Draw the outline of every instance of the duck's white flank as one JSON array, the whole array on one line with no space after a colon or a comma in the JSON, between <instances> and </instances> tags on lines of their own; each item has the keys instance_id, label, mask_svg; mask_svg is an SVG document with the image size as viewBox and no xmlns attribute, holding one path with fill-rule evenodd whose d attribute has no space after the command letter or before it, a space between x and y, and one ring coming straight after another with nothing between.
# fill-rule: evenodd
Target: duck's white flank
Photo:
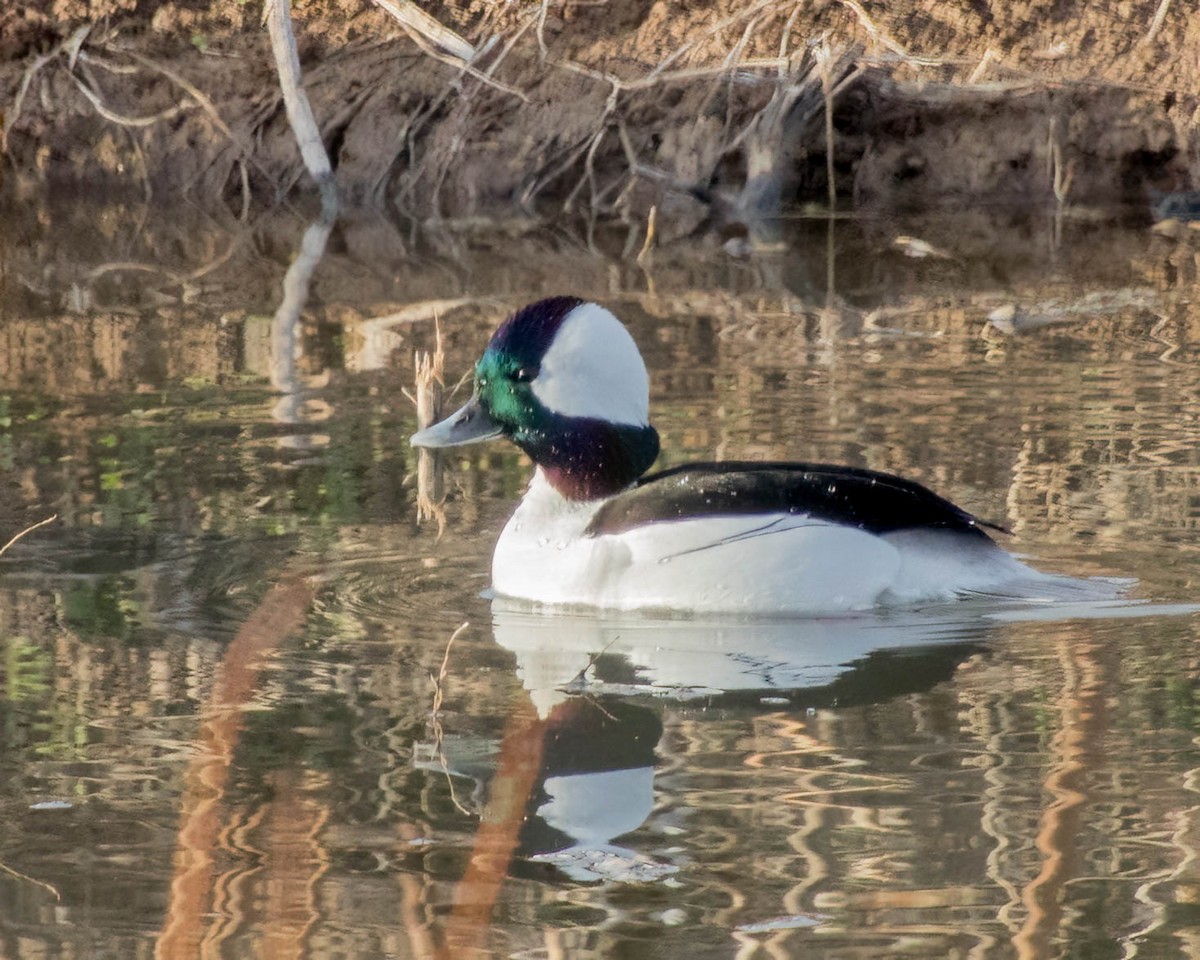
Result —
<instances>
[{"instance_id":1,"label":"duck's white flank","mask_svg":"<svg viewBox=\"0 0 1200 960\"><path fill-rule=\"evenodd\" d=\"M649 423L649 386L648 375L635 342L625 326L608 310L594 303L584 303L574 308L563 322L542 360L539 373L531 385L535 395L547 409L566 416L602 419L613 423L643 426Z\"/></svg>"},{"instance_id":2,"label":"duck's white flank","mask_svg":"<svg viewBox=\"0 0 1200 960\"><path fill-rule=\"evenodd\" d=\"M1069 579L1037 573L989 541L940 531L905 531L880 535L806 516L780 513L677 520L649 524L615 535L583 535L599 504L565 500L537 471L526 495L500 536L493 559L493 589L501 596L555 606L580 606L618 610L685 608L691 614L824 614L918 601L948 600L979 591L1034 599L1043 594L1054 595Z\"/></svg>"}]
</instances>

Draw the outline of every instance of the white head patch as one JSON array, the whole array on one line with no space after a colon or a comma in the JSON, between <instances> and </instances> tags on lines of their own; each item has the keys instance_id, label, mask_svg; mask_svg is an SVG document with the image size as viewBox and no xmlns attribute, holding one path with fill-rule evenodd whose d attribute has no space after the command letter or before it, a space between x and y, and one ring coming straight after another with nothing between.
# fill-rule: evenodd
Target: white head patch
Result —
<instances>
[{"instance_id":1,"label":"white head patch","mask_svg":"<svg viewBox=\"0 0 1200 960\"><path fill-rule=\"evenodd\" d=\"M530 384L535 395L548 410L567 416L601 419L615 423L645 426L649 421L649 386L647 370L635 342L623 324L607 309L590 302L575 307L565 318L541 362L538 375Z\"/></svg>"}]
</instances>

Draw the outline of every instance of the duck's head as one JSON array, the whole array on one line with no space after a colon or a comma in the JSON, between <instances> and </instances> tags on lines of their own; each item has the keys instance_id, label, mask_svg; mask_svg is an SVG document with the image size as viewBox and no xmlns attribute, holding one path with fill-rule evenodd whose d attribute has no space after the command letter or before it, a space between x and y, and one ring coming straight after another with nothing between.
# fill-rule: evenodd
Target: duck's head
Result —
<instances>
[{"instance_id":1,"label":"duck's head","mask_svg":"<svg viewBox=\"0 0 1200 960\"><path fill-rule=\"evenodd\" d=\"M548 481L564 496L577 501L606 497L628 486L652 464L660 448L657 433L649 424L649 379L638 348L626 328L604 307L572 297L556 297L532 303L513 314L496 330L475 368L473 396L464 406L444 420L413 435L411 443L422 448L458 446L504 436L512 440L542 468Z\"/></svg>"}]
</instances>

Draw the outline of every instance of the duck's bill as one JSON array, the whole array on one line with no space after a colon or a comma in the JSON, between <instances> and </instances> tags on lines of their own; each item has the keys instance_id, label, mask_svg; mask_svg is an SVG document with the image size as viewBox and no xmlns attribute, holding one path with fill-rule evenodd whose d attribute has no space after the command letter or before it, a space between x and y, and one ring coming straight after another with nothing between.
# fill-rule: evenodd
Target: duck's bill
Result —
<instances>
[{"instance_id":1,"label":"duck's bill","mask_svg":"<svg viewBox=\"0 0 1200 960\"><path fill-rule=\"evenodd\" d=\"M502 428L479 404L477 397L473 396L464 406L443 420L416 433L410 439L410 444L415 447L437 448L459 446L488 440L502 435Z\"/></svg>"}]
</instances>

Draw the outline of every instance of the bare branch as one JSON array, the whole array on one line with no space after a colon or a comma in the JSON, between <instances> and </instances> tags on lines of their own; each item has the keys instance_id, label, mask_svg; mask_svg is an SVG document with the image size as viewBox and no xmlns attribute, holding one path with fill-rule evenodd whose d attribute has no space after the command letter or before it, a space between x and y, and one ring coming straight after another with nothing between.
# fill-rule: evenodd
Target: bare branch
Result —
<instances>
[{"instance_id":1,"label":"bare branch","mask_svg":"<svg viewBox=\"0 0 1200 960\"><path fill-rule=\"evenodd\" d=\"M470 62L476 55L476 50L471 44L454 31L445 26L410 0L372 0L375 4L395 19L411 37L415 33L441 50L465 63Z\"/></svg>"},{"instance_id":2,"label":"bare branch","mask_svg":"<svg viewBox=\"0 0 1200 960\"><path fill-rule=\"evenodd\" d=\"M148 127L177 115L187 107L183 104L177 104L158 113L144 117L131 117L116 113L106 106L98 94L94 91L78 76L71 74L71 78L100 115L106 119L121 126L136 128Z\"/></svg>"},{"instance_id":3,"label":"bare branch","mask_svg":"<svg viewBox=\"0 0 1200 960\"><path fill-rule=\"evenodd\" d=\"M1170 7L1171 0L1160 0L1160 2L1147 33L1138 44L1145 45L1151 42L1160 30Z\"/></svg>"},{"instance_id":4,"label":"bare branch","mask_svg":"<svg viewBox=\"0 0 1200 960\"><path fill-rule=\"evenodd\" d=\"M301 86L300 67L290 12L290 0L268 0L266 11L269 31L289 123L297 140L304 164L318 185L324 206L329 210L335 210L337 204L335 183L331 164L308 99Z\"/></svg>"}]
</instances>

